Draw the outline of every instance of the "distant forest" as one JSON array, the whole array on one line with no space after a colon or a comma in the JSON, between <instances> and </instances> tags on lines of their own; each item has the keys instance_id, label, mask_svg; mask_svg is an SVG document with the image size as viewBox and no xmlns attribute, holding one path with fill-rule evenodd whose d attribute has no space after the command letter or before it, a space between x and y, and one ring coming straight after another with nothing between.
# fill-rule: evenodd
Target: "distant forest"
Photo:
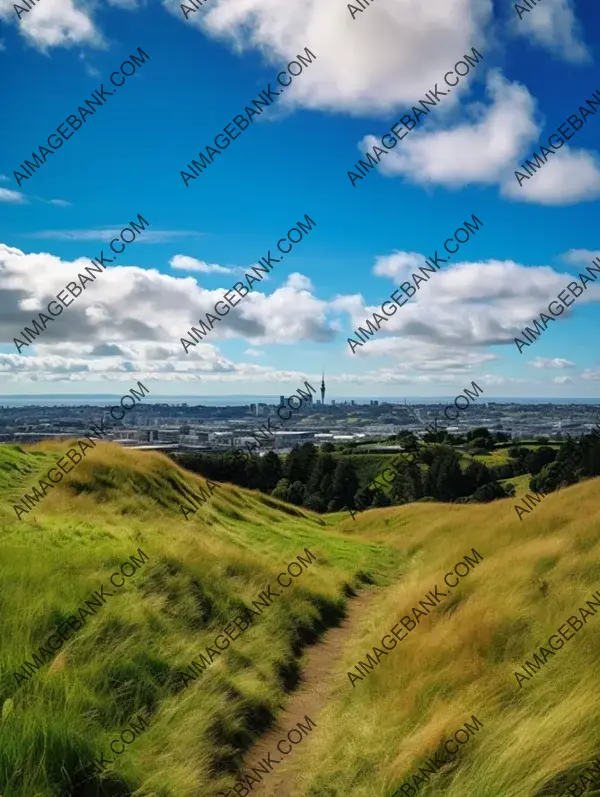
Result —
<instances>
[{"instance_id":1,"label":"distant forest","mask_svg":"<svg viewBox=\"0 0 600 797\"><path fill-rule=\"evenodd\" d=\"M336 446L328 442L318 447L311 443L300 444L283 457L272 451L262 456L254 455L244 460L233 452L198 454L174 454L173 458L184 467L207 478L257 490L288 502L320 513L338 511L344 508L359 509L399 505L421 500L459 503L486 502L515 495L515 488L511 483L503 485L499 481L526 474L531 475L529 490L546 493L589 477L600 475L600 440L595 434L562 441L559 446L549 446L547 438L538 438L535 442L513 444L507 434L490 432L486 427L471 430L465 437L457 437L443 431L425 434L422 443L412 433L403 433L387 440L388 444L397 443L413 454L413 462L403 462L394 469L393 481L381 489L370 489L368 485L391 462L392 456L387 454L374 455L357 449L356 443ZM507 461L493 464L493 453L504 453ZM470 458L469 455L488 455L488 464Z\"/></svg>"}]
</instances>

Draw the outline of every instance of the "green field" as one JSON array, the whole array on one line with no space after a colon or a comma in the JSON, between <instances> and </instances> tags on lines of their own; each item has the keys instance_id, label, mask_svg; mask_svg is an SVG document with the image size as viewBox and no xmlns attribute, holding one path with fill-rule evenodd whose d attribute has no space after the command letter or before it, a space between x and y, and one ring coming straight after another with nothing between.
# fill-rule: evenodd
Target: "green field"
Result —
<instances>
[{"instance_id":1,"label":"green field","mask_svg":"<svg viewBox=\"0 0 600 797\"><path fill-rule=\"evenodd\" d=\"M159 453L135 452L102 442L20 522L12 506L69 447L63 443L30 447L0 446L0 587L2 648L0 678L0 794L4 797L210 797L231 787L246 754L294 699L309 655L322 649L321 670L307 668L306 694L328 687L313 716L317 726L282 766L281 782L251 793L288 797L390 797L452 733L475 715L484 725L455 759L423 783L418 797L559 797L582 765L597 755L600 741L600 617L594 617L520 689L513 674L600 585L600 516L597 479L551 494L520 522L509 499L483 505L418 504L323 517L229 485L218 485L212 498L186 522L178 505L205 484ZM147 558L116 594L25 681L18 682L14 674L67 618L127 560L141 550ZM447 598L354 686L347 675L415 605L466 555L478 560ZM301 555L301 573L195 680L181 675L198 656ZM92 762L141 715L147 718L147 728L100 775ZM330 650L326 644L357 596L367 601Z\"/></svg>"}]
</instances>

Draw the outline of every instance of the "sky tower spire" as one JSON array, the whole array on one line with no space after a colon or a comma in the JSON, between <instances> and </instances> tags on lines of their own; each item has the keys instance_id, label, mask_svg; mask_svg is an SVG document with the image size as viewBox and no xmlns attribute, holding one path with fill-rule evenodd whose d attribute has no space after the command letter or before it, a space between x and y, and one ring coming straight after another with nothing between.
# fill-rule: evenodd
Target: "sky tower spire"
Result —
<instances>
[{"instance_id":1,"label":"sky tower spire","mask_svg":"<svg viewBox=\"0 0 600 797\"><path fill-rule=\"evenodd\" d=\"M321 399L322 405L325 405L325 394L326 390L324 378L324 370L322 373L322 380L320 389L321 395Z\"/></svg>"}]
</instances>

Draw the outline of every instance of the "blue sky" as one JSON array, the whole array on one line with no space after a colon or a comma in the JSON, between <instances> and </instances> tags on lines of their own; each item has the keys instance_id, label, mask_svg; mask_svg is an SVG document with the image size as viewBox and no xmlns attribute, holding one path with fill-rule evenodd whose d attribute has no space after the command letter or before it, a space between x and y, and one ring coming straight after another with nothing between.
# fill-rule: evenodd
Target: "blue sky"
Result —
<instances>
[{"instance_id":1,"label":"blue sky","mask_svg":"<svg viewBox=\"0 0 600 797\"><path fill-rule=\"evenodd\" d=\"M167 395L278 394L326 371L329 397L453 395L474 379L492 396L592 397L600 371L595 339L600 286L594 285L528 349L519 355L513 339L600 250L596 221L600 196L599 117L594 117L519 191L513 173L599 87L597 37L600 13L591 2L544 0L520 19L513 5L479 0L432 0L418 8L408 0L379 0L353 19L346 2L313 0L211 0L186 20L178 3L117 0L104 4L66 0L42 0L19 20L11 2L0 0L0 82L5 116L0 163L0 394L118 392L138 378L151 381L155 392ZM209 336L186 355L179 340L240 277L239 268L253 266L306 213L317 226ZM482 229L368 342L353 355L346 341L414 269L410 265L432 254L473 213L484 223ZM114 235L141 213L150 227L33 343L18 354L13 339ZM346 174L373 143L419 100L474 46L484 57L445 100L354 188ZM179 172L306 46L317 56L281 97L186 189ZM140 47L150 58L31 178L18 185L12 173L86 99Z\"/></svg>"}]
</instances>

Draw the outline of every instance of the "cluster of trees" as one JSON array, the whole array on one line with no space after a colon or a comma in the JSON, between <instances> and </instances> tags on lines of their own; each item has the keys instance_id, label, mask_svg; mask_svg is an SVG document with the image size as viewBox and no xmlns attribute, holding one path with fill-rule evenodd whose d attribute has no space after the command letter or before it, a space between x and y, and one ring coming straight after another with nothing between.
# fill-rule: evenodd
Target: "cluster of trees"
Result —
<instances>
[{"instance_id":1,"label":"cluster of trees","mask_svg":"<svg viewBox=\"0 0 600 797\"><path fill-rule=\"evenodd\" d=\"M304 506L318 512L335 511L347 506L354 507L354 497L360 485L356 469L347 458L334 456L334 445L325 443L320 449L310 442L293 448L284 461L274 452L269 452L262 457L252 456L244 461L232 453L216 454L181 454L176 458L183 466L212 480L230 482L246 488L259 490L291 503Z\"/></svg>"},{"instance_id":2,"label":"cluster of trees","mask_svg":"<svg viewBox=\"0 0 600 797\"><path fill-rule=\"evenodd\" d=\"M570 439L563 443L556 456L544 464L537 472L531 471L533 475L530 484L530 489L546 493L591 477L600 475L600 436L596 434L588 434L576 440Z\"/></svg>"},{"instance_id":3,"label":"cluster of trees","mask_svg":"<svg viewBox=\"0 0 600 797\"><path fill-rule=\"evenodd\" d=\"M463 471L460 452L454 447L459 443L472 453L490 453L498 443L505 444L509 439L507 435L478 427L459 440L445 431L437 431L424 435L424 446L409 432L398 436L404 447L413 453L412 461L401 462L394 470L393 479L385 489L369 489L365 468L358 465L364 458L338 451L329 442L319 448L310 442L297 446L282 460L275 452L243 459L232 453L176 455L177 460L185 467L212 480L230 482L246 488L259 490L291 503L319 512L337 511L346 507L353 510L403 504L420 500L435 500L443 502L485 502L514 495L514 487L510 484L503 486L499 481L523 474L531 474L530 490L546 493L584 478L600 475L600 435L588 435L578 440L567 439L558 450L545 444L533 450L524 445L513 445L508 449L509 462L489 467L474 460Z\"/></svg>"},{"instance_id":4,"label":"cluster of trees","mask_svg":"<svg viewBox=\"0 0 600 797\"><path fill-rule=\"evenodd\" d=\"M403 443L416 452L415 461L400 464L395 470L394 477L387 491L361 486L363 471L357 468L356 459L336 453L333 444L324 444L320 449L310 442L294 447L283 462L275 452L270 452L262 457L254 456L244 461L232 454L186 454L176 457L183 466L212 480L232 482L240 486L259 490L286 501L319 512L333 512L344 508L359 509L401 504L426 498L447 502L466 498L476 501L489 501L509 494L495 480L493 473L484 465L478 462L471 462L463 473L460 464L460 455L449 445L440 444L417 449L417 441L406 436Z\"/></svg>"}]
</instances>

